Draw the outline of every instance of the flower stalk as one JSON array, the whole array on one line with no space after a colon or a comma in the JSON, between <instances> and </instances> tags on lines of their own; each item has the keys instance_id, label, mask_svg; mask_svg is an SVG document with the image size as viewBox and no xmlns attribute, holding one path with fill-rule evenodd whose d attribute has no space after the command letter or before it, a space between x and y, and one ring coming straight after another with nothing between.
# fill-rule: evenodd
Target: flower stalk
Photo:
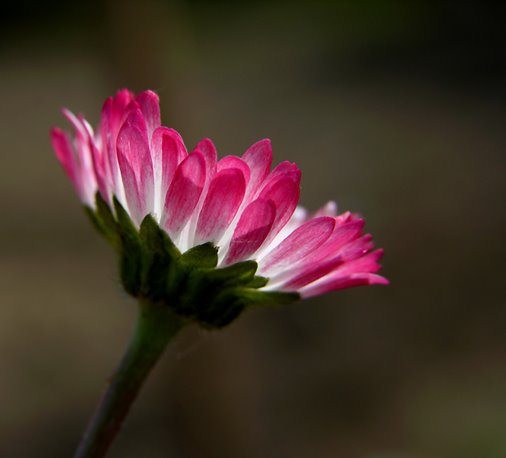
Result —
<instances>
[{"instance_id":1,"label":"flower stalk","mask_svg":"<svg viewBox=\"0 0 506 458\"><path fill-rule=\"evenodd\" d=\"M135 331L123 357L92 417L75 454L75 458L99 458L105 456L148 375L163 353L167 345L182 327L184 323L182 319L178 317L166 306L144 301L140 301L138 318Z\"/></svg>"}]
</instances>

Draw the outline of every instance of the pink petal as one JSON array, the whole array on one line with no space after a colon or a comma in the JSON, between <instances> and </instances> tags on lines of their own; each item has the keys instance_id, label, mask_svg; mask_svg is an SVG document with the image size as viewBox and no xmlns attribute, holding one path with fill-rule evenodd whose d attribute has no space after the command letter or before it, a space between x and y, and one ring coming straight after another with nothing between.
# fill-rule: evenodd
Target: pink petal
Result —
<instances>
[{"instance_id":1,"label":"pink petal","mask_svg":"<svg viewBox=\"0 0 506 458\"><path fill-rule=\"evenodd\" d=\"M194 240L196 233L196 228L200 212L201 212L210 184L216 173L217 163L217 152L213 143L210 139L206 138L198 142L191 154L195 154L197 151L204 158L205 164L205 177L201 194L189 223L188 230L188 235L187 242L190 246L194 244Z\"/></svg>"},{"instance_id":2,"label":"pink petal","mask_svg":"<svg viewBox=\"0 0 506 458\"><path fill-rule=\"evenodd\" d=\"M365 272L370 273L376 273L381 267L379 261L382 257L384 252L383 249L377 249L377 250L370 252L363 256L350 261L346 262L334 272L339 275L349 275L355 273L361 273Z\"/></svg>"},{"instance_id":3,"label":"pink petal","mask_svg":"<svg viewBox=\"0 0 506 458\"><path fill-rule=\"evenodd\" d=\"M341 273L346 273L346 270L353 272L361 271L370 272L375 271L380 268L377 262L383 251L379 250L370 256L363 256L373 247L372 236L366 235L347 244L336 251L326 253L326 255L308 256L279 278L272 279L278 283L282 279L284 289L298 289L318 279L339 268ZM356 259L360 259L360 263L357 265L350 262Z\"/></svg>"},{"instance_id":4,"label":"pink petal","mask_svg":"<svg viewBox=\"0 0 506 458\"><path fill-rule=\"evenodd\" d=\"M89 142L89 148L90 148L93 167L97 183L98 189L103 199L107 202L111 203L110 187L111 179L108 173L108 170L105 158L102 152L96 146L93 140L90 135Z\"/></svg>"},{"instance_id":5,"label":"pink petal","mask_svg":"<svg viewBox=\"0 0 506 458\"><path fill-rule=\"evenodd\" d=\"M205 181L205 173L206 163L202 153L196 152L189 155L178 167L175 174L166 196L164 212L162 216L162 226L168 231L171 236L177 236L181 230L190 218L199 200Z\"/></svg>"},{"instance_id":6,"label":"pink petal","mask_svg":"<svg viewBox=\"0 0 506 458\"><path fill-rule=\"evenodd\" d=\"M217 150L212 140L208 138L204 138L198 142L193 151L200 151L206 159L210 161L210 163L216 163L217 159Z\"/></svg>"},{"instance_id":7,"label":"pink petal","mask_svg":"<svg viewBox=\"0 0 506 458\"><path fill-rule=\"evenodd\" d=\"M283 161L274 168L266 179L266 183L270 181L274 181L281 176L291 177L295 182L300 182L301 176L301 172L299 168L295 164L288 161Z\"/></svg>"},{"instance_id":8,"label":"pink petal","mask_svg":"<svg viewBox=\"0 0 506 458\"><path fill-rule=\"evenodd\" d=\"M82 115L80 115L72 121L78 123L79 134L78 137L81 144L80 148L83 152L83 154L90 154L92 168L90 168L90 173L94 173L94 177L100 193L106 202L112 203L111 197L111 190L112 178L109 170L107 158L105 156L103 150L98 147L94 135L93 129ZM88 151L88 153L84 153L84 149Z\"/></svg>"},{"instance_id":9,"label":"pink petal","mask_svg":"<svg viewBox=\"0 0 506 458\"><path fill-rule=\"evenodd\" d=\"M135 172L130 164L119 152L120 147L118 142L118 151L119 163L121 170L122 180L125 191L127 207L126 209L129 213L132 219L136 224L140 225L145 214L143 197L139 188Z\"/></svg>"},{"instance_id":10,"label":"pink petal","mask_svg":"<svg viewBox=\"0 0 506 458\"><path fill-rule=\"evenodd\" d=\"M205 159L206 167L206 178L207 184L209 184L216 171L217 157L217 151L215 145L209 138L205 138L198 142L192 153L199 151Z\"/></svg>"},{"instance_id":11,"label":"pink petal","mask_svg":"<svg viewBox=\"0 0 506 458\"><path fill-rule=\"evenodd\" d=\"M327 240L316 250L308 257L308 262L313 262L322 259L333 257L340 249L351 241L357 238L362 232L364 225L364 220L358 220L352 221L345 223L339 224L336 217L336 225L333 232Z\"/></svg>"},{"instance_id":12,"label":"pink petal","mask_svg":"<svg viewBox=\"0 0 506 458\"><path fill-rule=\"evenodd\" d=\"M77 190L79 185L76 178L75 162L71 144L67 134L60 129L55 127L51 130L50 134L51 142L57 158L67 175L74 185Z\"/></svg>"},{"instance_id":13,"label":"pink petal","mask_svg":"<svg viewBox=\"0 0 506 458\"><path fill-rule=\"evenodd\" d=\"M93 142L93 133L91 127L86 123L82 117L78 117L68 110L63 108L62 113L72 125L75 129L74 146L75 154L74 158L75 170L75 177L79 184L79 194L82 200L93 207L95 195L97 188L97 182L93 167L92 153L91 149Z\"/></svg>"},{"instance_id":14,"label":"pink petal","mask_svg":"<svg viewBox=\"0 0 506 458\"><path fill-rule=\"evenodd\" d=\"M179 133L173 129L162 126L156 129L153 134L151 143L152 147L153 164L155 170L156 182L155 186L160 194L160 199L163 203L168 189L176 171L177 167L188 155L186 148Z\"/></svg>"},{"instance_id":15,"label":"pink petal","mask_svg":"<svg viewBox=\"0 0 506 458\"><path fill-rule=\"evenodd\" d=\"M217 172L228 169L232 168L241 170L247 185L250 178L250 171L249 167L245 161L240 158L236 156L226 156L218 161L217 166Z\"/></svg>"},{"instance_id":16,"label":"pink petal","mask_svg":"<svg viewBox=\"0 0 506 458\"><path fill-rule=\"evenodd\" d=\"M379 249L352 261L346 262L325 276L306 286L298 291L305 297L322 294L334 290L369 284L388 284L388 280L375 274L380 268L378 262L383 254L383 250Z\"/></svg>"},{"instance_id":17,"label":"pink petal","mask_svg":"<svg viewBox=\"0 0 506 458\"><path fill-rule=\"evenodd\" d=\"M283 270L288 268L301 259L318 248L331 234L335 225L334 217L319 217L308 221L296 229L275 248L272 252L267 255L262 263L261 273L269 276L276 271Z\"/></svg>"},{"instance_id":18,"label":"pink petal","mask_svg":"<svg viewBox=\"0 0 506 458\"><path fill-rule=\"evenodd\" d=\"M112 97L108 97L104 103L101 114L100 127L100 131L102 135L102 139L112 141L115 143L117 135L127 115L127 107L129 107L134 98L134 94L130 91L126 89L121 89Z\"/></svg>"},{"instance_id":19,"label":"pink petal","mask_svg":"<svg viewBox=\"0 0 506 458\"><path fill-rule=\"evenodd\" d=\"M348 261L361 257L370 251L373 247L373 242L371 234L366 234L342 247L339 251L339 253L343 260Z\"/></svg>"},{"instance_id":20,"label":"pink petal","mask_svg":"<svg viewBox=\"0 0 506 458\"><path fill-rule=\"evenodd\" d=\"M272 163L272 147L270 139L263 139L250 146L243 155L242 158L250 168L251 174L248 192L250 194L254 193L259 187L268 174Z\"/></svg>"},{"instance_id":21,"label":"pink petal","mask_svg":"<svg viewBox=\"0 0 506 458\"><path fill-rule=\"evenodd\" d=\"M311 297L342 289L366 285L372 285L376 284L381 285L388 285L389 281L382 276L370 273L359 273L344 277L337 277L321 283L317 282L301 289L299 293L305 298Z\"/></svg>"},{"instance_id":22,"label":"pink petal","mask_svg":"<svg viewBox=\"0 0 506 458\"><path fill-rule=\"evenodd\" d=\"M290 278L284 281L283 284L282 289L287 290L297 290L325 276L334 270L344 262L340 256L336 256L333 258L306 264L300 268L293 272L289 273L293 275L286 275Z\"/></svg>"},{"instance_id":23,"label":"pink petal","mask_svg":"<svg viewBox=\"0 0 506 458\"><path fill-rule=\"evenodd\" d=\"M195 245L208 241L217 241L223 234L233 219L243 199L246 186L246 182L242 171L236 168L228 168L217 173L211 183L202 209L197 224L195 240Z\"/></svg>"},{"instance_id":24,"label":"pink petal","mask_svg":"<svg viewBox=\"0 0 506 458\"><path fill-rule=\"evenodd\" d=\"M160 113L159 98L157 94L150 90L146 90L138 94L135 98L136 102L138 103L143 115L147 128L148 138L151 138L153 131L160 126L161 122Z\"/></svg>"},{"instance_id":25,"label":"pink petal","mask_svg":"<svg viewBox=\"0 0 506 458\"><path fill-rule=\"evenodd\" d=\"M229 264L246 259L255 253L262 244L269 233L275 218L275 205L269 200L257 199L249 204L243 212L235 229L224 264Z\"/></svg>"},{"instance_id":26,"label":"pink petal","mask_svg":"<svg viewBox=\"0 0 506 458\"><path fill-rule=\"evenodd\" d=\"M117 136L120 128L124 122L127 112L127 108L134 99L134 94L125 88L116 93L114 97L109 97L105 102L102 109L99 129L101 142L106 158L106 167L112 183L113 191L117 196L121 196L123 192L117 155L116 144Z\"/></svg>"},{"instance_id":27,"label":"pink petal","mask_svg":"<svg viewBox=\"0 0 506 458\"><path fill-rule=\"evenodd\" d=\"M145 130L145 126L142 115L139 111L132 111L129 115L119 132L117 140L117 149L119 166L123 180L126 200L130 208L130 202L135 203L134 208L137 213L135 220L139 223L145 215L151 212L153 208L154 184L153 166Z\"/></svg>"},{"instance_id":28,"label":"pink petal","mask_svg":"<svg viewBox=\"0 0 506 458\"><path fill-rule=\"evenodd\" d=\"M291 164L289 168L283 165L282 170L277 167L266 180L265 184L260 193L258 198L272 201L276 209L276 216L269 234L265 242L266 244L270 242L290 219L298 203L300 192L300 172L295 165Z\"/></svg>"},{"instance_id":29,"label":"pink petal","mask_svg":"<svg viewBox=\"0 0 506 458\"><path fill-rule=\"evenodd\" d=\"M127 89L120 89L111 100L111 110L110 117L111 115L110 124L112 129L116 132L118 132L125 118L126 112L127 107L131 104L135 97L133 93Z\"/></svg>"},{"instance_id":30,"label":"pink petal","mask_svg":"<svg viewBox=\"0 0 506 458\"><path fill-rule=\"evenodd\" d=\"M353 215L348 211L347 211L342 214L338 215L336 218L336 222L339 224L343 224L352 220L353 219Z\"/></svg>"}]
</instances>

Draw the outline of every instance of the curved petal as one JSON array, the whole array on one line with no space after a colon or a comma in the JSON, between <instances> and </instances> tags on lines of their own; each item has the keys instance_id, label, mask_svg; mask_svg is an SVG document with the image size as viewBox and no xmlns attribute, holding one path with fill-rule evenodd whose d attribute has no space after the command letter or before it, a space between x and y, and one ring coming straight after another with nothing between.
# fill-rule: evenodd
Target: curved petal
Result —
<instances>
[{"instance_id":1,"label":"curved petal","mask_svg":"<svg viewBox=\"0 0 506 458\"><path fill-rule=\"evenodd\" d=\"M174 237L178 236L181 230L191 217L201 195L205 180L205 160L203 156L200 152L196 152L189 155L178 167L168 191L165 200L164 210L161 221L164 228Z\"/></svg>"},{"instance_id":2,"label":"curved petal","mask_svg":"<svg viewBox=\"0 0 506 458\"><path fill-rule=\"evenodd\" d=\"M217 241L223 234L235 216L244 196L246 185L246 181L242 171L236 168L228 168L217 173L211 183L201 211L199 217L196 229L195 240L195 244L199 244L208 241Z\"/></svg>"},{"instance_id":3,"label":"curved petal","mask_svg":"<svg viewBox=\"0 0 506 458\"><path fill-rule=\"evenodd\" d=\"M299 292L303 297L309 297L340 289L363 285L374 284L388 284L388 280L380 276L375 274L380 268L379 261L383 254L383 250L379 249L354 260L344 263L339 267L328 274L300 289Z\"/></svg>"},{"instance_id":4,"label":"curved petal","mask_svg":"<svg viewBox=\"0 0 506 458\"><path fill-rule=\"evenodd\" d=\"M259 270L262 275L269 276L291 267L296 262L302 259L307 255L315 250L330 237L335 225L335 220L331 217L319 217L308 221L297 228L276 247L270 253L266 255Z\"/></svg>"},{"instance_id":5,"label":"curved petal","mask_svg":"<svg viewBox=\"0 0 506 458\"><path fill-rule=\"evenodd\" d=\"M150 138L154 130L159 127L161 123L160 112L159 99L158 95L154 92L150 90L146 90L138 94L135 98L136 102L138 103L146 124L147 130L148 138Z\"/></svg>"},{"instance_id":6,"label":"curved petal","mask_svg":"<svg viewBox=\"0 0 506 458\"><path fill-rule=\"evenodd\" d=\"M335 255L343 247L361 235L365 223L364 220L359 220L351 221L341 224L339 224L336 218L336 225L334 230L327 240L316 250L308 256L308 262L313 262L335 256Z\"/></svg>"},{"instance_id":7,"label":"curved petal","mask_svg":"<svg viewBox=\"0 0 506 458\"><path fill-rule=\"evenodd\" d=\"M389 280L379 275L371 273L360 273L344 277L337 276L330 280L324 281L320 283L311 284L299 291L302 297L306 298L315 296L342 289L367 285L389 285Z\"/></svg>"},{"instance_id":8,"label":"curved petal","mask_svg":"<svg viewBox=\"0 0 506 458\"><path fill-rule=\"evenodd\" d=\"M217 172L227 169L233 168L241 170L242 173L246 181L246 186L249 182L250 178L250 169L248 165L245 161L240 158L236 156L229 155L224 157L218 161L217 166Z\"/></svg>"},{"instance_id":9,"label":"curved petal","mask_svg":"<svg viewBox=\"0 0 506 458\"><path fill-rule=\"evenodd\" d=\"M74 150L75 177L79 184L79 193L82 201L93 207L97 188L97 181L94 170L91 146L93 142L93 133L88 131L87 123L83 121L82 117L78 117L66 108L61 111L65 117L71 124L75 130L74 145Z\"/></svg>"},{"instance_id":10,"label":"curved petal","mask_svg":"<svg viewBox=\"0 0 506 458\"><path fill-rule=\"evenodd\" d=\"M117 149L119 168L120 168L127 204L130 209L132 203L136 213L135 219L138 224L145 215L149 213L153 210L154 190L154 178L152 161L141 113L136 110L129 114L118 135L117 142Z\"/></svg>"},{"instance_id":11,"label":"curved petal","mask_svg":"<svg viewBox=\"0 0 506 458\"><path fill-rule=\"evenodd\" d=\"M206 167L206 177L208 184L213 177L216 170L217 158L217 151L215 146L213 142L208 138L204 138L198 142L192 153L196 152L200 152L205 159Z\"/></svg>"},{"instance_id":12,"label":"curved petal","mask_svg":"<svg viewBox=\"0 0 506 458\"><path fill-rule=\"evenodd\" d=\"M336 251L321 250L319 255L315 256L309 255L301 261L293 265L291 269L287 270L280 275L274 277L270 283L279 284L283 289L294 290L299 289L323 277L341 266L350 265L351 261L361 258L373 248L372 236L367 234L343 246ZM365 269L367 272L372 265L366 265Z\"/></svg>"},{"instance_id":13,"label":"curved petal","mask_svg":"<svg viewBox=\"0 0 506 458\"><path fill-rule=\"evenodd\" d=\"M243 212L236 227L226 256L224 262L225 265L244 260L248 258L254 254L262 244L269 233L275 218L276 212L275 205L269 200L257 199L249 204Z\"/></svg>"},{"instance_id":14,"label":"curved petal","mask_svg":"<svg viewBox=\"0 0 506 458\"><path fill-rule=\"evenodd\" d=\"M270 139L263 139L250 146L243 155L242 158L249 167L251 172L250 183L248 190L248 194L254 194L267 176L272 164L272 145Z\"/></svg>"},{"instance_id":15,"label":"curved petal","mask_svg":"<svg viewBox=\"0 0 506 458\"><path fill-rule=\"evenodd\" d=\"M79 194L79 186L76 175L76 168L74 156L68 135L59 128L55 127L50 130L50 137L53 149L54 149L58 160L69 178L78 192Z\"/></svg>"},{"instance_id":16,"label":"curved petal","mask_svg":"<svg viewBox=\"0 0 506 458\"><path fill-rule=\"evenodd\" d=\"M178 166L188 155L186 148L179 133L173 129L162 126L156 129L153 133L151 144L154 171L155 193L155 205L154 203L155 212L158 216L161 214L167 192Z\"/></svg>"},{"instance_id":17,"label":"curved petal","mask_svg":"<svg viewBox=\"0 0 506 458\"><path fill-rule=\"evenodd\" d=\"M265 184L260 193L258 198L272 201L276 209L276 216L269 234L265 242L266 246L272 240L289 220L296 209L300 194L300 172L295 165L290 164L290 167L285 170L283 166L283 171L275 170L271 173L272 177L267 179Z\"/></svg>"}]
</instances>

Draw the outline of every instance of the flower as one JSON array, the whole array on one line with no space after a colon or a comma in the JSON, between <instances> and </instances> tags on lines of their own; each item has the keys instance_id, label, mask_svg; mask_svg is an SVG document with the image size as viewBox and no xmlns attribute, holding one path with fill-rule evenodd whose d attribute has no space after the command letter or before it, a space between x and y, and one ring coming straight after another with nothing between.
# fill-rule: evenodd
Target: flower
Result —
<instances>
[{"instance_id":1,"label":"flower","mask_svg":"<svg viewBox=\"0 0 506 458\"><path fill-rule=\"evenodd\" d=\"M372 236L363 233L364 219L349 212L337 215L335 203L330 202L312 215L298 205L301 173L295 164L284 161L271 170L272 150L270 140L264 139L254 144L241 156L226 156L218 160L216 148L210 139L202 139L189 154L179 132L161 125L158 96L150 90L135 95L124 88L104 103L98 128L94 130L84 118L65 109L63 113L75 130L73 138L58 128L51 130L51 139L56 155L97 227L122 252L122 277L126 290L137 296L147 296L168 302L179 302L191 292L204 288L205 292L177 312L211 325L223 325L223 319L215 322L206 318L196 301L222 303L228 291L227 301L241 304L234 313L238 313L249 302L303 298L353 286L389 283L385 278L376 274L383 251L373 249ZM212 291L201 285L216 284Z\"/></svg>"}]
</instances>

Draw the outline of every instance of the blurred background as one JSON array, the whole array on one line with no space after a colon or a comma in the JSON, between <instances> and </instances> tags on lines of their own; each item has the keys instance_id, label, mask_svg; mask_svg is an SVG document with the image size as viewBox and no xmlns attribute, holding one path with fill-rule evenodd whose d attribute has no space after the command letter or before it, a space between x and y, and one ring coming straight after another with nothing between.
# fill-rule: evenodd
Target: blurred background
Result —
<instances>
[{"instance_id":1,"label":"blurred background","mask_svg":"<svg viewBox=\"0 0 506 458\"><path fill-rule=\"evenodd\" d=\"M75 2L26 0L4 4L0 20L0 209L0 457L70 457L108 376L129 337L136 313L135 303L120 290L114 253L91 228L49 145L48 131L51 125L66 125L58 110L65 105L97 123L102 101L120 87L156 89L161 97L163 122L179 130L190 147L205 135L213 138L221 154L239 154L263 136L272 138L276 162L289 158L303 169L302 204L314 209L329 199L366 216L369 230L386 253L383 272L392 286L347 290L280 309L251 311L220 333L188 328L166 354L147 383L111 453L110 457L253 458L501 458L506 456L506 369L505 232L506 8L501 2L349 1L195 1L118 0Z\"/></svg>"}]
</instances>

